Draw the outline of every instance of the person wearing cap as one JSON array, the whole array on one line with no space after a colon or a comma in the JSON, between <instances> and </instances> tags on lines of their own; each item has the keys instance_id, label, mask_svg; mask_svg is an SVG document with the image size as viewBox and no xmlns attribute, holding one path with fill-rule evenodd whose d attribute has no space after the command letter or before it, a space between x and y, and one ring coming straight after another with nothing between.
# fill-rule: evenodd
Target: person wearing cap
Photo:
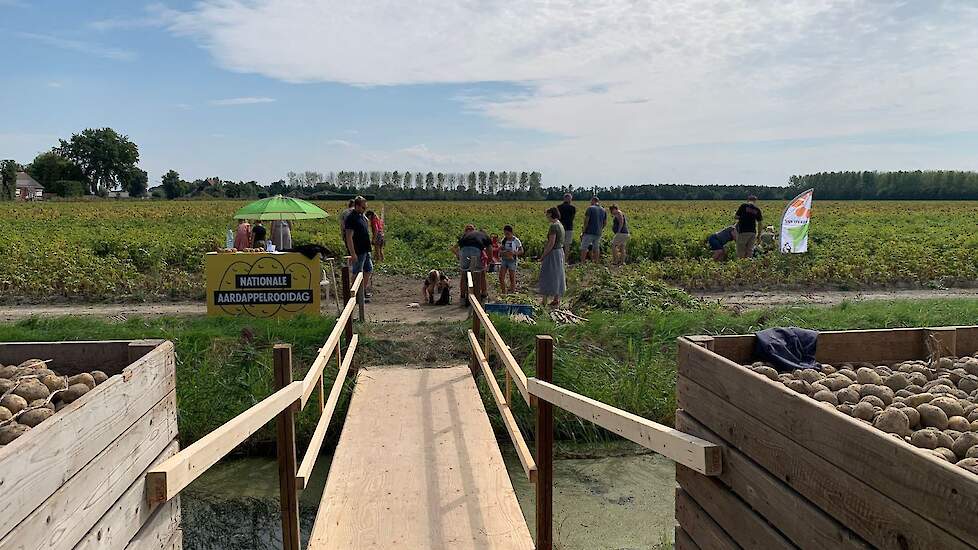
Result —
<instances>
[{"instance_id":1,"label":"person wearing cap","mask_svg":"<svg viewBox=\"0 0 978 550\"><path fill-rule=\"evenodd\" d=\"M759 224L764 220L760 208L756 205L757 197L753 195L749 195L746 202L739 207L735 215L737 233L736 242L737 256L742 259L751 257L756 243Z\"/></svg>"},{"instance_id":2,"label":"person wearing cap","mask_svg":"<svg viewBox=\"0 0 978 550\"><path fill-rule=\"evenodd\" d=\"M483 272L482 256L484 251L491 248L491 241L485 232L476 230L474 224L466 224L463 233L453 247L453 251L459 260L460 278L460 305L464 307L467 303L467 281L466 272Z\"/></svg>"},{"instance_id":3,"label":"person wearing cap","mask_svg":"<svg viewBox=\"0 0 978 550\"><path fill-rule=\"evenodd\" d=\"M601 235L603 230L607 223L607 215L604 209L600 205L600 200L597 196L593 196L589 207L585 210L584 219L584 225L581 237L581 262L585 261L589 259L595 262L599 262L601 253Z\"/></svg>"}]
</instances>

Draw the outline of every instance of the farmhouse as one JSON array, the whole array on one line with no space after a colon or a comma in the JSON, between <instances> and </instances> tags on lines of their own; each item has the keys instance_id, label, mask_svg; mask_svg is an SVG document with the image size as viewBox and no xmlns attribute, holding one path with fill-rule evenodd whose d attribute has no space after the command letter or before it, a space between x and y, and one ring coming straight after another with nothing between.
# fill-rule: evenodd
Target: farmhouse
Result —
<instances>
[{"instance_id":1,"label":"farmhouse","mask_svg":"<svg viewBox=\"0 0 978 550\"><path fill-rule=\"evenodd\" d=\"M41 200L43 196L44 187L25 172L18 172L16 179L16 200Z\"/></svg>"}]
</instances>

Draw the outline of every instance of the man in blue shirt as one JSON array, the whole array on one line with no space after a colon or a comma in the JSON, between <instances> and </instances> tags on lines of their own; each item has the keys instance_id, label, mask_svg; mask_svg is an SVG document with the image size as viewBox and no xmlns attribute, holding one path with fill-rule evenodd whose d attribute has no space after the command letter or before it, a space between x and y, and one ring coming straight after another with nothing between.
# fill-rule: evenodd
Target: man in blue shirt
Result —
<instances>
[{"instance_id":1,"label":"man in blue shirt","mask_svg":"<svg viewBox=\"0 0 978 550\"><path fill-rule=\"evenodd\" d=\"M582 262L589 259L595 262L600 262L601 234L607 223L607 215L604 209L600 205L600 201L598 196L592 197L590 206L585 211L583 228L581 238L581 256Z\"/></svg>"}]
</instances>

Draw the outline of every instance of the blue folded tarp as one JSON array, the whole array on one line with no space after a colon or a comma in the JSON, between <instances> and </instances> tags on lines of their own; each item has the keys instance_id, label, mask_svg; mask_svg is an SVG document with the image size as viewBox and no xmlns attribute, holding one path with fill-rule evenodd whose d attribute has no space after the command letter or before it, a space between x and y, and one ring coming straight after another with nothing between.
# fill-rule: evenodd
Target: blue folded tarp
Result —
<instances>
[{"instance_id":1,"label":"blue folded tarp","mask_svg":"<svg viewBox=\"0 0 978 550\"><path fill-rule=\"evenodd\" d=\"M794 327L767 329L756 333L755 358L769 363L780 372L788 372L798 369L820 369L820 365L815 361L818 332Z\"/></svg>"}]
</instances>

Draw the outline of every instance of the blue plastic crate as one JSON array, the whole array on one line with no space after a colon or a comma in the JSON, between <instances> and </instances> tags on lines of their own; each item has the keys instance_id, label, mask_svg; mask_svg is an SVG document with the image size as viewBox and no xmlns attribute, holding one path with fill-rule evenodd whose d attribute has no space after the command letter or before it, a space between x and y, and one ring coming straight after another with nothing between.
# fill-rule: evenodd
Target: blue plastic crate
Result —
<instances>
[{"instance_id":1,"label":"blue plastic crate","mask_svg":"<svg viewBox=\"0 0 978 550\"><path fill-rule=\"evenodd\" d=\"M523 314L533 318L533 306L524 304L514 304L488 303L483 305L484 310L488 313L492 313L504 315Z\"/></svg>"}]
</instances>

